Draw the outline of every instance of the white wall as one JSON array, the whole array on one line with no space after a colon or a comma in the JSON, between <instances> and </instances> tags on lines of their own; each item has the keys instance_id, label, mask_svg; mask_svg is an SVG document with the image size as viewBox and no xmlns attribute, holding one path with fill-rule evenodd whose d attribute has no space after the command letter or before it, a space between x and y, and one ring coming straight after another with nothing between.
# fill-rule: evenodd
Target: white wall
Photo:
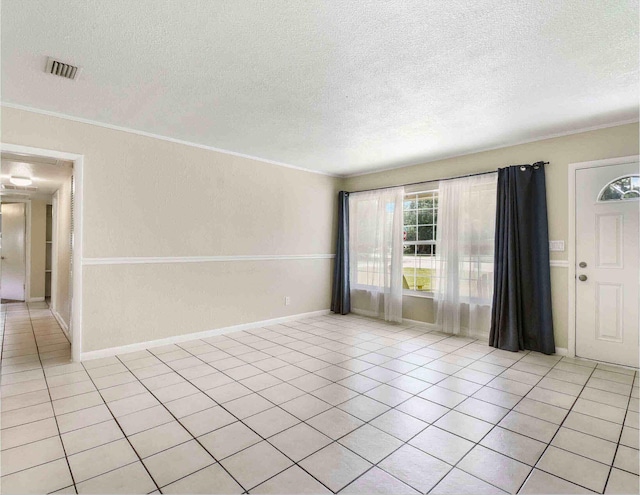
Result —
<instances>
[{"instance_id":1,"label":"white wall","mask_svg":"<svg viewBox=\"0 0 640 495\"><path fill-rule=\"evenodd\" d=\"M121 257L184 257L203 256L326 255L334 253L336 193L341 181L331 177L268 164L264 162L16 109L2 108L2 142L84 154L84 217L83 254L86 261L106 258L108 263L83 267L83 352L329 308L330 302L332 260L323 257L300 260L274 260L160 264L114 264ZM284 306L284 296L291 296L291 305Z\"/></svg>"}]
</instances>

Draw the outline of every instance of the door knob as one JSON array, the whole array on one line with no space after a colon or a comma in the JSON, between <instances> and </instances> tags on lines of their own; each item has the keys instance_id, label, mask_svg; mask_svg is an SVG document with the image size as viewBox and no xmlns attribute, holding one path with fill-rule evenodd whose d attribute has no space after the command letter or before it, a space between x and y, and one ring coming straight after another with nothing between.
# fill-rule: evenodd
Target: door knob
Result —
<instances>
[{"instance_id":1,"label":"door knob","mask_svg":"<svg viewBox=\"0 0 640 495\"><path fill-rule=\"evenodd\" d=\"M579 267L581 268L585 268L587 267L587 263L583 261L579 263Z\"/></svg>"},{"instance_id":2,"label":"door knob","mask_svg":"<svg viewBox=\"0 0 640 495\"><path fill-rule=\"evenodd\" d=\"M587 276L583 274L580 274L582 275L578 275L580 276L578 277L580 281L584 281L583 282L587 280Z\"/></svg>"}]
</instances>

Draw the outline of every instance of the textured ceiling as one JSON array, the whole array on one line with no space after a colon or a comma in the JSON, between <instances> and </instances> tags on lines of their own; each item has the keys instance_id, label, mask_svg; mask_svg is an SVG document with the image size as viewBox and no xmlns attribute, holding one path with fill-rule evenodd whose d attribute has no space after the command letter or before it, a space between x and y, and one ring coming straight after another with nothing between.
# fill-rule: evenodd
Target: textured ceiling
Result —
<instances>
[{"instance_id":1,"label":"textured ceiling","mask_svg":"<svg viewBox=\"0 0 640 495\"><path fill-rule=\"evenodd\" d=\"M312 0L224 1L202 0L1 0L2 101L152 133L313 170L337 174L351 174L421 162L638 118L638 2L634 0L429 1L421 0L373 1ZM69 81L43 73L47 55L85 68L78 82Z\"/></svg>"}]
</instances>

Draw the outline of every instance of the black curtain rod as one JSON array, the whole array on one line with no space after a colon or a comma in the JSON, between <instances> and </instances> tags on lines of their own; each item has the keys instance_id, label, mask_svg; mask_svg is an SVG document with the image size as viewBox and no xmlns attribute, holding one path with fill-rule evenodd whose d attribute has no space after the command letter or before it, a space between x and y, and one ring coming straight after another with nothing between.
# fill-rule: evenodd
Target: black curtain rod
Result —
<instances>
[{"instance_id":1,"label":"black curtain rod","mask_svg":"<svg viewBox=\"0 0 640 495\"><path fill-rule=\"evenodd\" d=\"M447 180L451 180L470 177L492 174L497 173L497 169L496 171L490 171L450 177L438 179L427 180L400 185L381 187L356 191L352 191L355 193L360 192L367 192L403 186L405 187L422 184L430 182L434 182ZM538 169L542 165L546 165L550 163L543 161L539 161L532 164L528 164L514 165L520 167L524 171L528 167Z\"/></svg>"}]
</instances>

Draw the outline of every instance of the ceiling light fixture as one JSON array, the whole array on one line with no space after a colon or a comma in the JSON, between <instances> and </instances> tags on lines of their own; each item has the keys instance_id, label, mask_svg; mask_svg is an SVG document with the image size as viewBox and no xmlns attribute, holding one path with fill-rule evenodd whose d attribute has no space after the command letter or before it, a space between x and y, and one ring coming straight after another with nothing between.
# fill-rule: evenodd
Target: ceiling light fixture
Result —
<instances>
[{"instance_id":1,"label":"ceiling light fixture","mask_svg":"<svg viewBox=\"0 0 640 495\"><path fill-rule=\"evenodd\" d=\"M10 182L15 185L18 186L28 186L32 184L32 179L28 177L12 176L10 178Z\"/></svg>"}]
</instances>

